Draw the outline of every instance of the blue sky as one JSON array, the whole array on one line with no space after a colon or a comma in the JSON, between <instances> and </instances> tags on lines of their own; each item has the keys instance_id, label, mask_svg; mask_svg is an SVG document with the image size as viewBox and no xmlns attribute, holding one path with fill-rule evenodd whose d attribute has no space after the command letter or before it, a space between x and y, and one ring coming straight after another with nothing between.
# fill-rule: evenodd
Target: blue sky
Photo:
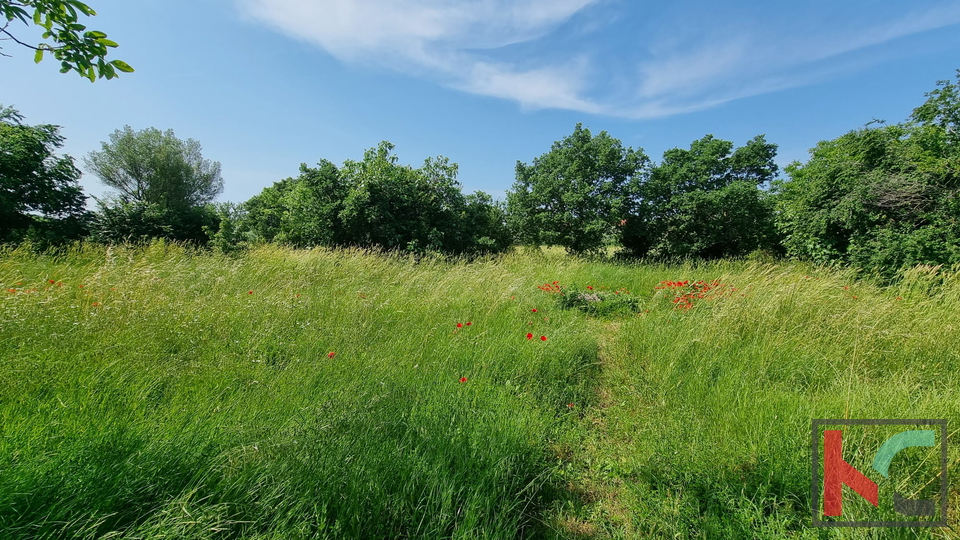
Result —
<instances>
[{"instance_id":1,"label":"blue sky","mask_svg":"<svg viewBox=\"0 0 960 540\"><path fill-rule=\"evenodd\" d=\"M464 191L483 190L500 199L513 183L516 160L531 162L581 122L593 132L604 130L658 162L664 150L686 146L708 133L740 145L759 133L780 146L779 165L806 158L808 148L877 119L903 121L940 79L952 79L960 63L960 1L944 1L664 2L599 0L87 0L99 15L83 22L121 44L108 58L121 58L137 68L135 73L92 84L73 73L63 75L52 58L35 66L30 52L6 41L1 44L13 58L0 58L0 103L17 107L30 124L51 123L63 126L66 152L79 160L124 125L173 129L178 137L199 140L206 158L221 162L226 189L219 200L244 201L275 181L297 174L300 163L356 159L383 139L393 142L400 162L419 166L427 156L445 155L458 164ZM106 189L88 173L81 181L88 194L103 195ZM17 36L39 42L39 31L14 25Z\"/></svg>"}]
</instances>

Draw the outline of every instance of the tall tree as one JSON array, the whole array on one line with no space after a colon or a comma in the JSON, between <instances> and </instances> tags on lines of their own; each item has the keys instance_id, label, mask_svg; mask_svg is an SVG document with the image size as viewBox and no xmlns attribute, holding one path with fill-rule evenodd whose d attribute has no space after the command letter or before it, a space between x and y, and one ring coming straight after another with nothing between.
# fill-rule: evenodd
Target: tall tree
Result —
<instances>
[{"instance_id":1,"label":"tall tree","mask_svg":"<svg viewBox=\"0 0 960 540\"><path fill-rule=\"evenodd\" d=\"M128 126L111 134L109 143L103 142L101 151L89 153L84 160L85 166L105 184L116 190L115 198L100 202L100 219L95 229L95 236L103 240L117 241L129 238L139 239L160 236L178 240L205 241L207 237L202 227L215 228L215 211L207 206L223 191L220 164L203 158L200 143L192 139L182 140L177 138L172 130L164 132L154 128L135 132Z\"/></svg>"},{"instance_id":2,"label":"tall tree","mask_svg":"<svg viewBox=\"0 0 960 540\"><path fill-rule=\"evenodd\" d=\"M23 123L23 116L13 108L0 106L0 240L16 240L23 237L31 227L65 230L73 227L78 235L82 230L86 199L78 182L81 175L70 156L56 156L55 151L62 147L64 140L59 131L59 126L51 125L30 126Z\"/></svg>"},{"instance_id":3,"label":"tall tree","mask_svg":"<svg viewBox=\"0 0 960 540\"><path fill-rule=\"evenodd\" d=\"M127 203L155 204L173 210L197 206L211 202L223 191L223 181L221 177L220 164L203 158L200 143L192 139L182 140L177 138L172 130L162 132L154 127L135 132L129 125L111 134L109 143L103 142L101 151L89 153L84 160L85 166L100 178L104 184L115 189L120 200Z\"/></svg>"},{"instance_id":4,"label":"tall tree","mask_svg":"<svg viewBox=\"0 0 960 540\"><path fill-rule=\"evenodd\" d=\"M35 63L41 62L45 54L50 54L61 63L61 72L75 71L94 82L98 77L111 79L117 76L117 72L134 72L133 68L121 60L106 60L109 49L117 47L117 43L107 38L107 34L100 31L85 31L86 27L79 23L79 14L95 16L96 12L86 4L77 0L0 0L0 14L3 18L0 35L34 52ZM33 45L15 36L10 27L15 19L29 27L31 22L43 30L42 42ZM0 56L9 56L0 50Z\"/></svg>"},{"instance_id":5,"label":"tall tree","mask_svg":"<svg viewBox=\"0 0 960 540\"><path fill-rule=\"evenodd\" d=\"M603 131L594 136L578 122L572 134L554 143L550 151L535 159L531 165L517 161L515 182L507 198L508 220L524 243L559 245L574 253L596 251L603 247L605 238L640 205L641 186L649 170L649 160L642 149L625 148L620 141Z\"/></svg>"}]
</instances>

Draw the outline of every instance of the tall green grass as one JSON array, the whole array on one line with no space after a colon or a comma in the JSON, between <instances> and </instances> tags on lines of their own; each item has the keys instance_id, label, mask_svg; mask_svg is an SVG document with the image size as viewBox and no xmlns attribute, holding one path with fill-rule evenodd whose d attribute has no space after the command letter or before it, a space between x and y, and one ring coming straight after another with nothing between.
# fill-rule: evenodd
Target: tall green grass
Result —
<instances>
[{"instance_id":1,"label":"tall green grass","mask_svg":"<svg viewBox=\"0 0 960 540\"><path fill-rule=\"evenodd\" d=\"M719 263L671 268L656 275L627 268L609 277L634 290L648 290L651 310L637 317L609 323L604 331L603 374L604 401L584 422L589 428L566 467L582 493L557 506L555 521L567 535L634 538L957 538L958 482L960 395L960 273L916 268L895 288L883 289L854 281L850 275L791 264ZM950 482L949 515L953 529L815 529L811 527L811 422L815 419L947 418ZM892 511L892 489L920 498L938 498L939 453L910 450L897 457L894 467L903 473L880 482L880 512L858 503L859 496L845 488L844 520L907 520ZM868 471L875 451L887 436L906 428L845 428L844 457L861 471ZM717 281L726 285L717 296L694 300L692 309L675 309L673 290L656 288L660 281Z\"/></svg>"},{"instance_id":2,"label":"tall green grass","mask_svg":"<svg viewBox=\"0 0 960 540\"><path fill-rule=\"evenodd\" d=\"M4 538L114 537L227 538L517 537L534 530L543 487L550 479L544 441L571 419L567 404L585 400L596 361L596 345L576 317L539 305L532 273L505 262L452 263L408 260L358 252L300 251L264 248L237 259L201 254L160 243L143 250L83 248L61 257L36 257L17 251L4 253L0 269L5 295L0 306L0 420L0 529Z\"/></svg>"},{"instance_id":3,"label":"tall green grass","mask_svg":"<svg viewBox=\"0 0 960 540\"><path fill-rule=\"evenodd\" d=\"M951 522L957 527L957 421L960 411L960 275L930 268L913 269L896 289L879 289L847 275L798 265L737 262L675 266L618 264L569 258L557 252L535 250L467 263L351 251L258 249L233 259L158 242L146 248L81 246L62 254L37 256L20 249L0 252L0 538L507 538L547 537L710 538L956 537L952 530L813 530L810 525L810 423L813 418L947 418L950 422ZM609 291L628 288L639 311L595 317L536 287L553 281ZM721 281L723 295L695 300L693 309L676 309L673 289L657 289L662 280ZM883 433L851 430L845 433L845 457L864 471ZM844 512L870 513L847 493ZM928 463L908 455L919 472Z\"/></svg>"}]
</instances>

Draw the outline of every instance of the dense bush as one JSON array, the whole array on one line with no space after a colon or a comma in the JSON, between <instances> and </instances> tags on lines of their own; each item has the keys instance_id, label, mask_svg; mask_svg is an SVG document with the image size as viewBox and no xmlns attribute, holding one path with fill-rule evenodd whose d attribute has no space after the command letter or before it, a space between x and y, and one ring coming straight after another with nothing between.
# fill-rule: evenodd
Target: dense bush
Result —
<instances>
[{"instance_id":1,"label":"dense bush","mask_svg":"<svg viewBox=\"0 0 960 540\"><path fill-rule=\"evenodd\" d=\"M920 264L951 264L960 262L960 192L960 138L957 133L960 110L956 85L942 80L938 90L927 94L929 101L915 110L909 121L894 125L869 126L818 144L805 164L795 162L786 168L789 179L776 184L779 229L785 234L783 244L790 255L819 262L851 265L890 278L900 269Z\"/></svg>"},{"instance_id":2,"label":"dense bush","mask_svg":"<svg viewBox=\"0 0 960 540\"><path fill-rule=\"evenodd\" d=\"M503 210L489 195L481 192L465 196L457 179L457 165L443 157L427 159L419 169L398 164L396 156L392 155L393 145L385 141L366 152L362 161L348 161L339 169L329 161L322 160L315 169L302 164L300 175L276 183L245 203L246 217L243 225L255 238L298 246L350 246L405 250L420 253L428 251L455 254L503 251L511 244Z\"/></svg>"}]
</instances>

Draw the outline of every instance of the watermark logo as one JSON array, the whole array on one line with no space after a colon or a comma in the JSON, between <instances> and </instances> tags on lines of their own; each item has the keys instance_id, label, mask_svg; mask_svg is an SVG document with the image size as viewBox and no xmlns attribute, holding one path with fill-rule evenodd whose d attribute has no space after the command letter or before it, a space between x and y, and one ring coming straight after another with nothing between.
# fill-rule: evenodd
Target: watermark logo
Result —
<instances>
[{"instance_id":1,"label":"watermark logo","mask_svg":"<svg viewBox=\"0 0 960 540\"><path fill-rule=\"evenodd\" d=\"M812 423L812 505L813 527L947 527L947 421L934 419L912 420L883 420L879 419L849 420L815 419Z\"/></svg>"}]
</instances>

